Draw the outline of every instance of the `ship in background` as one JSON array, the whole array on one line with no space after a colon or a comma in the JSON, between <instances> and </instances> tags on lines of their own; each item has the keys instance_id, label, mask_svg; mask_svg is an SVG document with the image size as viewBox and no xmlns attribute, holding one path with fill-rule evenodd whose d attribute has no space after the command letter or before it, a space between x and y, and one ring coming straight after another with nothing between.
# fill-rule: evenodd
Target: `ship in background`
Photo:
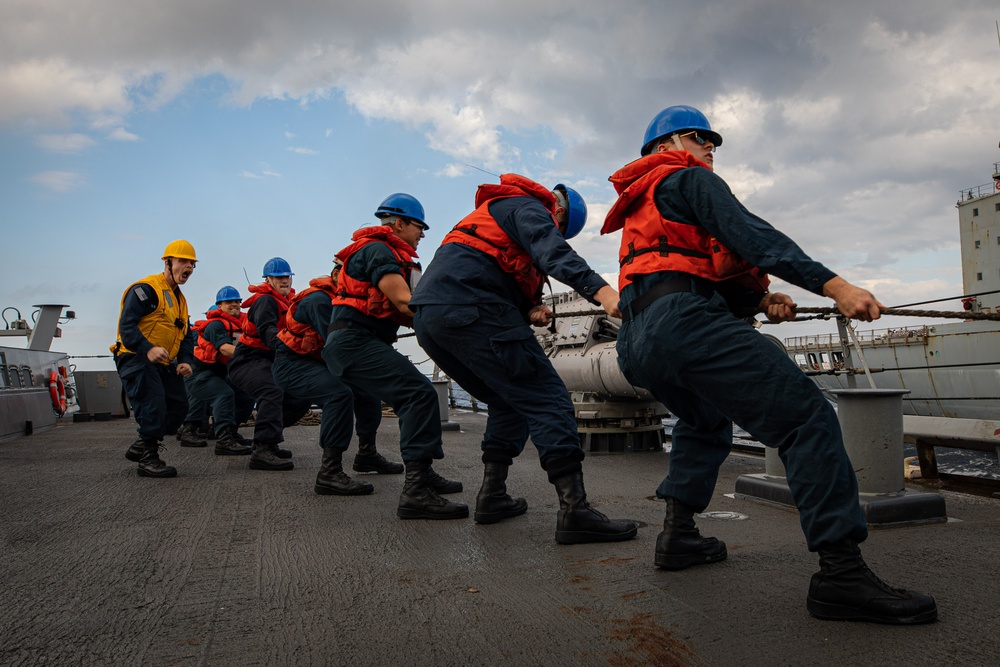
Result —
<instances>
[{"instance_id":1,"label":"ship in background","mask_svg":"<svg viewBox=\"0 0 1000 667\"><path fill-rule=\"evenodd\" d=\"M968 320L855 332L847 336L840 334L816 335L786 338L783 344L791 359L825 391L867 385L866 379L857 379L858 368L867 367L875 386L881 389L905 389L911 392L903 397L904 414L925 416L976 419L996 419L1000 412L1000 321ZM1000 313L1000 162L993 165L993 182L963 189L956 204L958 209L963 279L963 308L970 313Z\"/></svg>"},{"instance_id":2,"label":"ship in background","mask_svg":"<svg viewBox=\"0 0 1000 667\"><path fill-rule=\"evenodd\" d=\"M0 443L37 432L43 432L54 427L58 418L76 410L76 388L69 357L66 353L49 351L53 338L61 336L60 324L76 318L74 313L61 304L33 305L32 324L28 323L14 307L3 308L3 317L6 327L0 331L0 337L27 337L27 347L0 346ZM16 312L18 317L8 322L5 315L10 311Z\"/></svg>"}]
</instances>

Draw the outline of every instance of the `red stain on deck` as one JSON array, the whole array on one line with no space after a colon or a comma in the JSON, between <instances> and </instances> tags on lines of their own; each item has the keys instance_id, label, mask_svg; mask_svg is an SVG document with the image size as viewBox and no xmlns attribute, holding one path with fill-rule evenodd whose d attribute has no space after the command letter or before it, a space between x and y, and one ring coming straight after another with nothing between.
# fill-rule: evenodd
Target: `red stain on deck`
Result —
<instances>
[{"instance_id":1,"label":"red stain on deck","mask_svg":"<svg viewBox=\"0 0 1000 667\"><path fill-rule=\"evenodd\" d=\"M668 630L654 621L652 613L635 614L628 620L611 620L613 628L610 639L630 644L627 653L617 652L607 660L614 667L635 667L653 665L657 667L681 667L699 663L697 656L687 644L673 636Z\"/></svg>"}]
</instances>

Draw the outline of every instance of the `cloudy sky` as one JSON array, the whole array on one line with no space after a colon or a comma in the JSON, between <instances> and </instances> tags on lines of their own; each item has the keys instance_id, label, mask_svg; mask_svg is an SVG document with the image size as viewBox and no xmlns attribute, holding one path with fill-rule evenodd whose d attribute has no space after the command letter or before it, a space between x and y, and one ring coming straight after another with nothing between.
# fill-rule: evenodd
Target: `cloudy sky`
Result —
<instances>
[{"instance_id":1,"label":"cloudy sky","mask_svg":"<svg viewBox=\"0 0 1000 667\"><path fill-rule=\"evenodd\" d=\"M131 281L162 269L161 250L171 239L187 238L196 246L200 265L185 290L194 312L209 308L218 287L256 282L265 259L278 254L291 262L299 286L330 269L330 260L387 194L405 190L423 201L431 229L419 250L426 263L446 231L471 209L476 186L496 173L516 171L549 185L562 181L577 188L590 204L590 225L572 244L599 272L614 277L618 238L596 234L615 195L607 176L638 155L645 126L665 106L682 103L700 107L725 139L715 168L748 207L797 240L808 253L852 281L870 288L888 305L962 293L955 204L960 190L990 182L993 162L1000 161L1000 65L995 2L881 2L702 1L512 0L502 3L449 0L342 2L334 0L87 0L5 0L0 7L0 225L3 237L0 307L69 303L79 316L55 347L79 356L105 353L113 338L120 294ZM827 305L823 300L789 287L802 305ZM81 368L111 368L110 360L79 360ZM776 335L795 336L804 325L783 325Z\"/></svg>"}]
</instances>

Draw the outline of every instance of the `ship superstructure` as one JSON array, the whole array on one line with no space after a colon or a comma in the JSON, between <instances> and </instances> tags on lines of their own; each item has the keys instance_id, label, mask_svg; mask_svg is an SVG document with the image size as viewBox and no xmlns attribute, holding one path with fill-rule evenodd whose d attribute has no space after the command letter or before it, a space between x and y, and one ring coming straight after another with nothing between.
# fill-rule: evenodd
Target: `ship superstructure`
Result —
<instances>
[{"instance_id":1,"label":"ship superstructure","mask_svg":"<svg viewBox=\"0 0 1000 667\"><path fill-rule=\"evenodd\" d=\"M1000 412L1000 321L954 321L940 323L855 332L854 367L866 366L871 372L871 380L877 388L910 390L903 400L904 414L975 419L994 419ZM1000 165L994 163L993 182L963 189L956 204L958 210L964 290L963 308L970 313L1000 313ZM845 364L843 335L829 334L786 338L784 345L790 357L825 390L848 388L855 379L854 372Z\"/></svg>"}]
</instances>

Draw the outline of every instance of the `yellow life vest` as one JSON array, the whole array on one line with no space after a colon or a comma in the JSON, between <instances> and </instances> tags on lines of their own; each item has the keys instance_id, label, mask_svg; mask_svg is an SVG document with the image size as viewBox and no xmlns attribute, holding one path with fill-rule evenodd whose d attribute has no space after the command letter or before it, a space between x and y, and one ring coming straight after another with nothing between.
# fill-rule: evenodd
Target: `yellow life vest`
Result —
<instances>
[{"instance_id":1,"label":"yellow life vest","mask_svg":"<svg viewBox=\"0 0 1000 667\"><path fill-rule=\"evenodd\" d=\"M163 273L151 275L129 286L122 295L120 309L124 307L125 298L130 290L140 283L151 286L158 295L158 304L156 310L140 319L138 326L140 332L152 345L165 348L169 354L169 360L175 359L179 351L181 344L188 332L188 310L186 300L180 290L171 286ZM117 343L109 348L116 355L136 352L127 349L122 342L119 330ZM170 361L160 362L166 365Z\"/></svg>"}]
</instances>

